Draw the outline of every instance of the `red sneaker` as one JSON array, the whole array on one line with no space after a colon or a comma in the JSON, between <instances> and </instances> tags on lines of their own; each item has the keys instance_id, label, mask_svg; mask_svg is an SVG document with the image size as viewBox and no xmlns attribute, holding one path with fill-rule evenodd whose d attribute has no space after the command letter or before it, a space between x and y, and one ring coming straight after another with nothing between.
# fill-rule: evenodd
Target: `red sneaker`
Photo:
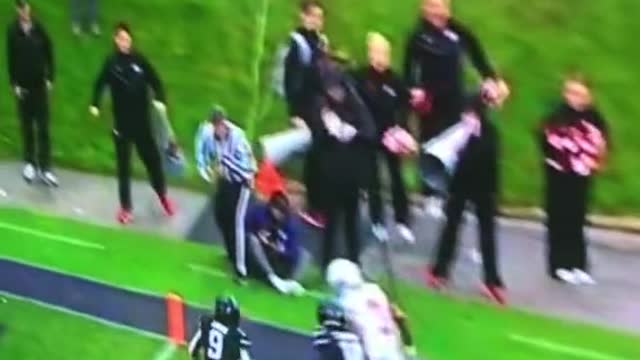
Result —
<instances>
[{"instance_id":1,"label":"red sneaker","mask_svg":"<svg viewBox=\"0 0 640 360\"><path fill-rule=\"evenodd\" d=\"M319 214L320 213L313 212L301 211L299 215L302 219L304 221L310 225L317 228L322 229L326 226L326 220L323 215Z\"/></svg>"},{"instance_id":2,"label":"red sneaker","mask_svg":"<svg viewBox=\"0 0 640 360\"><path fill-rule=\"evenodd\" d=\"M120 224L127 225L133 222L133 216L131 212L131 210L125 209L120 209L117 214L117 220Z\"/></svg>"},{"instance_id":3,"label":"red sneaker","mask_svg":"<svg viewBox=\"0 0 640 360\"><path fill-rule=\"evenodd\" d=\"M504 287L496 285L484 284L482 287L482 294L490 300L500 305L507 305L506 291Z\"/></svg>"},{"instance_id":4,"label":"red sneaker","mask_svg":"<svg viewBox=\"0 0 640 360\"><path fill-rule=\"evenodd\" d=\"M176 212L177 211L175 203L170 199L165 196L160 198L160 201L163 208L167 216L172 217Z\"/></svg>"},{"instance_id":5,"label":"red sneaker","mask_svg":"<svg viewBox=\"0 0 640 360\"><path fill-rule=\"evenodd\" d=\"M425 277L425 281L427 286L435 290L442 290L446 287L447 283L447 279L444 277L435 274L435 273L432 267L429 267L426 272Z\"/></svg>"}]
</instances>

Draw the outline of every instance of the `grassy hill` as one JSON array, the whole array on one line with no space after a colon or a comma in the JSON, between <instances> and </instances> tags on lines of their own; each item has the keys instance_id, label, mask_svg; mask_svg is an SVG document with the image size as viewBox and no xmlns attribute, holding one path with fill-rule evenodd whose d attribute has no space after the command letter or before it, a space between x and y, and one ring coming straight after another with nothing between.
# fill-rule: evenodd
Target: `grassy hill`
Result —
<instances>
[{"instance_id":1,"label":"grassy hill","mask_svg":"<svg viewBox=\"0 0 640 360\"><path fill-rule=\"evenodd\" d=\"M504 147L504 201L513 204L539 204L541 187L540 157L533 139L533 130L540 118L557 98L564 69L577 66L594 78L599 106L611 124L615 148L609 168L597 185L595 203L598 211L640 213L640 197L630 195L640 190L640 163L634 159L640 149L639 130L633 120L640 115L640 105L633 94L634 84L640 83L640 73L633 62L639 51L632 36L640 27L631 15L640 12L640 3L633 0L583 1L575 0L540 0L530 3L513 0L460 0L454 4L456 15L478 33L494 62L512 83L514 95L508 107L499 117ZM236 120L243 122L253 136L283 128L286 122L281 102L271 97L268 87L273 54L296 21L297 1L287 0L153 0L114 0L103 3L105 33L119 19L131 22L137 46L148 55L163 77L176 130L186 148L190 151L193 132L213 101L223 103ZM35 12L48 28L55 42L58 79L52 96L55 155L57 163L94 171L113 172L114 152L109 135L109 119L93 120L86 113L95 76L111 46L110 34L97 39L72 37L67 6L47 1L34 1ZM328 10L327 30L333 45L346 50L359 60L364 57L364 38L366 31L374 29L387 33L396 45L396 63L400 64L406 35L417 19L418 0L386 1L325 0ZM21 153L14 103L8 85L3 85L0 100L0 156L17 156ZM8 24L14 14L8 2L0 13L0 23ZM0 84L7 84L5 70L0 72ZM0 47L5 48L3 35ZM3 57L0 64L7 67Z\"/></svg>"}]
</instances>

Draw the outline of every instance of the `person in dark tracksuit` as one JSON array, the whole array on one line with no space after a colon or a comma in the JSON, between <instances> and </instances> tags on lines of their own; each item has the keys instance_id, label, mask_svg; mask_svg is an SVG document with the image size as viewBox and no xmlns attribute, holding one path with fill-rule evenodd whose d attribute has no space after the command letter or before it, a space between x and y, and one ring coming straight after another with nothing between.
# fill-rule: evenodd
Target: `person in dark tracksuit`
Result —
<instances>
[{"instance_id":1,"label":"person in dark tracksuit","mask_svg":"<svg viewBox=\"0 0 640 360\"><path fill-rule=\"evenodd\" d=\"M463 116L465 120L471 119L477 122L479 133L472 136L462 153L449 187L449 196L446 206L447 221L442 231L437 250L435 262L429 270L427 278L429 285L437 289L445 285L449 275L450 264L454 257L458 241L458 233L467 201L471 201L475 207L479 226L480 246L484 271L484 282L483 291L486 296L501 304L505 303L504 285L498 270L497 259L495 220L499 188L499 140L496 127L489 119L487 113L487 105L492 100L482 92L469 98Z\"/></svg>"},{"instance_id":2,"label":"person in dark tracksuit","mask_svg":"<svg viewBox=\"0 0 640 360\"><path fill-rule=\"evenodd\" d=\"M392 197L395 219L399 233L407 242L414 242L415 239L409 227L409 212L407 192L404 182L402 171L402 160L400 156L391 152L382 143L383 136L391 128L398 126L406 129L410 95L408 90L404 83L390 67L391 49L389 42L380 34L369 34L368 43L369 65L357 70L354 75L358 90L369 109L376 125L376 140L370 153L371 160L368 191L370 210L375 235L383 240L388 237L384 224L384 217L378 161L381 154L387 164L391 180Z\"/></svg>"},{"instance_id":3,"label":"person in dark tracksuit","mask_svg":"<svg viewBox=\"0 0 640 360\"><path fill-rule=\"evenodd\" d=\"M53 46L49 36L41 23L32 18L30 4L24 0L17 0L16 5L19 18L9 26L7 34L7 51L9 79L13 90L17 99L24 151L24 162L23 177L28 182L32 182L39 173L44 182L57 187L58 181L51 169L50 121L48 91L52 88L55 72L53 50Z\"/></svg>"},{"instance_id":4,"label":"person in dark tracksuit","mask_svg":"<svg viewBox=\"0 0 640 360\"><path fill-rule=\"evenodd\" d=\"M606 122L592 102L591 89L582 76L573 76L564 81L564 103L555 108L543 121L539 134L540 141L544 156L544 163L546 182L546 198L545 203L547 218L548 274L554 279L571 284L580 284L593 285L595 281L589 272L589 267L584 229L593 179L605 162L610 145L609 135Z\"/></svg>"},{"instance_id":5,"label":"person in dark tracksuit","mask_svg":"<svg viewBox=\"0 0 640 360\"><path fill-rule=\"evenodd\" d=\"M463 56L468 54L473 65L484 79L497 77L480 44L472 32L451 17L449 0L423 0L423 18L409 38L407 45L404 70L407 83L412 89L416 101L428 104L420 117L419 138L421 144L436 136L446 128L456 123L460 118L464 101L464 77ZM427 196L433 195L433 190L425 187L424 191Z\"/></svg>"},{"instance_id":6,"label":"person in dark tracksuit","mask_svg":"<svg viewBox=\"0 0 640 360\"><path fill-rule=\"evenodd\" d=\"M254 183L256 164L249 142L243 130L230 121L221 106L215 106L209 120L201 125L196 136L196 159L199 172L202 178L210 183L212 170L218 175L217 189L215 197L215 219L222 233L226 250L230 260L234 264L237 280L243 283L247 276L245 223L247 210Z\"/></svg>"},{"instance_id":7,"label":"person in dark tracksuit","mask_svg":"<svg viewBox=\"0 0 640 360\"><path fill-rule=\"evenodd\" d=\"M131 32L127 24L121 23L116 28L114 38L116 46L116 52L107 58L96 81L90 111L93 116L100 116L99 103L105 87L109 87L111 93L114 118L113 137L116 149L119 195L121 208L118 214L118 221L124 224L130 223L133 219L130 185L131 171L131 147L135 146L148 172L152 186L157 195L166 214L171 217L175 212L175 206L167 196L167 187L160 154L153 135L150 112L151 102L149 91L150 86L156 99L153 106L165 108L165 92L156 71L144 56L132 48Z\"/></svg>"},{"instance_id":8,"label":"person in dark tracksuit","mask_svg":"<svg viewBox=\"0 0 640 360\"><path fill-rule=\"evenodd\" d=\"M323 135L319 138L320 174L326 186L326 211L327 221L324 233L322 266L326 267L335 257L335 243L338 225L341 219L344 219L345 237L347 245L348 259L359 264L360 240L358 231L359 221L359 192L367 186L365 178L371 171L367 168L371 164L367 159L367 153L375 140L375 124L364 102L357 92L354 82L340 67L335 61L326 58L323 68L324 95L317 97L314 113L317 122L324 124Z\"/></svg>"},{"instance_id":9,"label":"person in dark tracksuit","mask_svg":"<svg viewBox=\"0 0 640 360\"><path fill-rule=\"evenodd\" d=\"M295 126L304 122L311 131L314 139L316 141L322 125L311 122L314 118L311 113L313 102L319 90L319 82L315 67L316 62L326 44L321 33L324 21L324 10L319 1L307 0L301 4L301 19L302 25L293 32L289 50L285 59L284 88L288 111L291 121ZM307 211L301 214L303 219L310 224L317 227L322 227L324 223L322 216L323 198L321 179L318 173L318 143L314 140L306 155L304 167L303 180L307 190Z\"/></svg>"}]
</instances>

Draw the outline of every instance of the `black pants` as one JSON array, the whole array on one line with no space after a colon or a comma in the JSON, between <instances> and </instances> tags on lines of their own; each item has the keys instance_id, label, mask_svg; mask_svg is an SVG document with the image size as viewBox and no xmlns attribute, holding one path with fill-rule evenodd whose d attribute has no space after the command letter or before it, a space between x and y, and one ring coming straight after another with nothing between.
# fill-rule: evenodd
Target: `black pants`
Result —
<instances>
[{"instance_id":1,"label":"black pants","mask_svg":"<svg viewBox=\"0 0 640 360\"><path fill-rule=\"evenodd\" d=\"M359 263L360 248L360 242L358 229L359 223L359 192L360 188L357 182L351 183L340 183L328 184L326 210L327 221L324 233L322 266L325 270L328 265L336 256L335 252L337 231L341 219L344 219L344 227L347 252L347 258L355 263Z\"/></svg>"},{"instance_id":2,"label":"black pants","mask_svg":"<svg viewBox=\"0 0 640 360\"><path fill-rule=\"evenodd\" d=\"M546 180L547 184L546 195L547 230L548 254L548 270L551 276L555 276L555 271L562 268L570 270L575 268L587 271L587 250L584 233L590 185L590 178L560 172L550 167L546 167Z\"/></svg>"},{"instance_id":3,"label":"black pants","mask_svg":"<svg viewBox=\"0 0 640 360\"><path fill-rule=\"evenodd\" d=\"M162 168L161 158L158 149L150 131L142 131L136 134L130 135L125 135L114 130L113 135L116 150L119 193L120 204L123 209L131 210L132 206L130 185L131 173L131 160L132 146L135 145L138 153L147 171L152 187L157 194L161 197L165 196L167 189L165 175Z\"/></svg>"},{"instance_id":4,"label":"black pants","mask_svg":"<svg viewBox=\"0 0 640 360\"><path fill-rule=\"evenodd\" d=\"M386 150L371 149L370 156L371 165L369 167L371 173L369 177L369 185L368 190L371 219L373 223L382 223L384 216L384 212L383 203L381 197L381 186L379 166L379 160L382 156L387 165L390 176L395 222L402 224L407 224L409 219L408 200L406 189L402 173L402 163L400 157Z\"/></svg>"},{"instance_id":5,"label":"black pants","mask_svg":"<svg viewBox=\"0 0 640 360\"><path fill-rule=\"evenodd\" d=\"M313 144L312 145L307 152L304 163L303 178L307 193L307 202L309 210L317 212L324 212L325 195L322 190L322 179L320 167L320 157L317 145Z\"/></svg>"},{"instance_id":6,"label":"black pants","mask_svg":"<svg viewBox=\"0 0 640 360\"><path fill-rule=\"evenodd\" d=\"M484 280L486 284L493 285L502 286L503 284L498 272L497 263L497 251L495 242L495 229L496 197L494 193L474 191L469 191L451 192L446 208L447 221L442 232L438 247L436 262L433 271L437 276L448 277L450 264L454 257L458 241L458 233L467 200L471 201L475 206L476 214L478 219L480 236L480 248L483 262Z\"/></svg>"},{"instance_id":7,"label":"black pants","mask_svg":"<svg viewBox=\"0 0 640 360\"><path fill-rule=\"evenodd\" d=\"M43 85L42 87L25 89L22 98L18 100L18 107L24 151L23 157L25 162L36 165L43 170L48 170L51 165L51 151L49 121L49 109L47 88Z\"/></svg>"},{"instance_id":8,"label":"black pants","mask_svg":"<svg viewBox=\"0 0 640 360\"><path fill-rule=\"evenodd\" d=\"M218 188L215 197L215 220L222 234L226 251L230 260L233 264L237 275L244 277L247 276L246 257L246 247L245 222L246 214L251 194L251 188L243 184L220 179L218 183Z\"/></svg>"}]
</instances>

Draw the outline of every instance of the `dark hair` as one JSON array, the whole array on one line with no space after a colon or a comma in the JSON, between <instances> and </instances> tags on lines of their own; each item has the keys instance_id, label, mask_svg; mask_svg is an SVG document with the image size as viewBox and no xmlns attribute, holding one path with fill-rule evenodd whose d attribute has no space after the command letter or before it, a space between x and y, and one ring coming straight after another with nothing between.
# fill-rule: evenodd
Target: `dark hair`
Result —
<instances>
[{"instance_id":1,"label":"dark hair","mask_svg":"<svg viewBox=\"0 0 640 360\"><path fill-rule=\"evenodd\" d=\"M281 191L277 191L270 196L269 202L269 206L278 210L284 213L289 213L290 203L289 199L285 192Z\"/></svg>"},{"instance_id":2,"label":"dark hair","mask_svg":"<svg viewBox=\"0 0 640 360\"><path fill-rule=\"evenodd\" d=\"M15 2L15 6L18 8L22 9L28 5L29 5L28 1L26 0L16 0Z\"/></svg>"},{"instance_id":3,"label":"dark hair","mask_svg":"<svg viewBox=\"0 0 640 360\"><path fill-rule=\"evenodd\" d=\"M316 0L305 0L301 2L300 6L300 10L305 13L309 12L311 9L315 8L319 8L324 11L324 7L320 1Z\"/></svg>"},{"instance_id":4,"label":"dark hair","mask_svg":"<svg viewBox=\"0 0 640 360\"><path fill-rule=\"evenodd\" d=\"M116 34L122 31L126 32L127 34L131 36L132 35L129 24L123 21L120 22L119 21L115 27L114 32Z\"/></svg>"}]
</instances>

